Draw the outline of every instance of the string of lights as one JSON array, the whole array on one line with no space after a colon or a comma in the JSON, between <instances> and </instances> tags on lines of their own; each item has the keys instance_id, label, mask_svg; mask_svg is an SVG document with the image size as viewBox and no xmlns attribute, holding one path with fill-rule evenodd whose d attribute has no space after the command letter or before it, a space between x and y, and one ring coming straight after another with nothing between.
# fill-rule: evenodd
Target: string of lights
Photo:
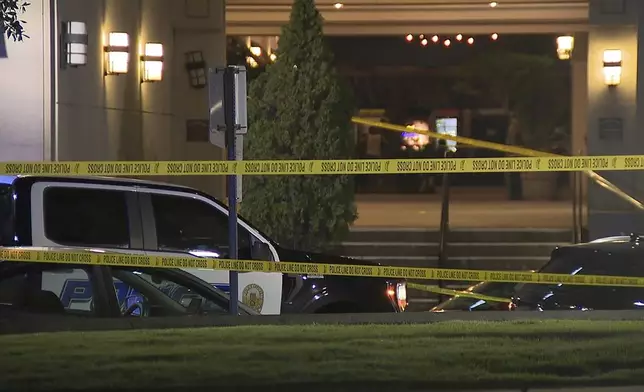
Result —
<instances>
[{"instance_id":1,"label":"string of lights","mask_svg":"<svg viewBox=\"0 0 644 392\"><path fill-rule=\"evenodd\" d=\"M405 38L406 41L410 43L415 41L417 39L421 46L428 46L431 41L434 44L442 43L445 47L450 47L454 42L459 43L463 42L469 45L473 45L475 42L475 38L471 36L466 39L463 34L458 34L453 37L449 36L445 36L433 35L428 39L425 34L421 34L416 37L412 34L408 34ZM497 41L499 38L499 34L494 33L489 36L492 41Z\"/></svg>"}]
</instances>

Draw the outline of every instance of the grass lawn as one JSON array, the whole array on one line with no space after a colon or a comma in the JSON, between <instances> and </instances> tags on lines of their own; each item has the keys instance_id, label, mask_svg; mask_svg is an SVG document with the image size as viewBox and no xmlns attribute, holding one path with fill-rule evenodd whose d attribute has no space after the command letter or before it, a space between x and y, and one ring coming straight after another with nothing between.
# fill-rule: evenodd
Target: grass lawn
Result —
<instances>
[{"instance_id":1,"label":"grass lawn","mask_svg":"<svg viewBox=\"0 0 644 392\"><path fill-rule=\"evenodd\" d=\"M393 392L419 387L439 387L444 389L525 386L598 385L644 384L644 322L533 321L527 322L447 322L427 325L307 326L273 326L144 331L48 334L0 336L0 388L15 387L34 389L121 388L180 388L186 391L208 386L209 390L246 386L256 391L287 384L289 390L323 390L331 392L343 390L380 390L386 387Z\"/></svg>"}]
</instances>

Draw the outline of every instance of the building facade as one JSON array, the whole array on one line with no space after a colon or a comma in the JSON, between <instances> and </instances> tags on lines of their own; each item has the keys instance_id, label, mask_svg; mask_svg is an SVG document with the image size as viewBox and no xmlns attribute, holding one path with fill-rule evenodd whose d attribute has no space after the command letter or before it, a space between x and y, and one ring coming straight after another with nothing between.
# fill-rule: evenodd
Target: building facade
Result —
<instances>
[{"instance_id":1,"label":"building facade","mask_svg":"<svg viewBox=\"0 0 644 392\"><path fill-rule=\"evenodd\" d=\"M0 154L4 161L80 160L218 160L224 157L222 150L210 144L208 138L208 89L204 85L207 68L225 64L225 13L223 0L32 0L24 17L29 38L22 42L6 41L4 58L0 58L0 87L3 97L0 113ZM86 31L86 64L72 66L67 63L67 22L82 22ZM127 33L128 73L108 74L107 56L110 33ZM146 43L163 44L163 79L155 82L143 82L142 57ZM199 187L217 196L223 196L223 179L212 177L175 177L162 179Z\"/></svg>"},{"instance_id":2,"label":"building facade","mask_svg":"<svg viewBox=\"0 0 644 392\"><path fill-rule=\"evenodd\" d=\"M223 152L207 141L208 97L202 76L207 68L225 63L227 13L229 32L234 35L275 35L289 13L283 0L266 0L251 4L233 0L190 0L32 0L24 19L30 38L23 42L8 42L0 47L0 82L0 155L2 160L190 160L223 159ZM495 26L505 28L501 33L557 32L574 35L572 96L573 150L576 155L644 154L644 83L638 75L643 68L644 0L521 0L491 8L483 1L445 7L443 2L426 1L404 6L392 0L388 20L374 21L373 15L384 2L369 7L362 3L354 8L349 0L341 9L328 0L318 2L331 34L373 34L376 28L382 34L422 33L429 23L418 18L442 18L450 23L430 23L442 33L465 32L470 25L477 32L487 32ZM588 183L585 198L587 224L591 238L622 232L644 232L644 213L593 183ZM85 23L87 33L86 65L65 67L65 25L73 21ZM109 33L128 33L128 73L106 76L106 49ZM151 83L142 81L142 56L146 42L163 44L163 80ZM644 172L602 172L605 177L637 199L644 200ZM223 179L212 177L191 178L173 177L165 180L196 186L219 197L223 196ZM607 71L619 67L619 83L608 82ZM363 26L367 21L380 24L371 30Z\"/></svg>"},{"instance_id":3,"label":"building facade","mask_svg":"<svg viewBox=\"0 0 644 392\"><path fill-rule=\"evenodd\" d=\"M644 67L644 0L532 0L498 1L493 8L488 0L457 1L449 3L439 0L408 2L385 0L371 3L346 1L338 8L332 0L318 0L317 4L325 19L325 33L333 35L397 35L429 33L436 34L486 34L495 33L506 34L553 33L574 36L574 47L571 58L573 71L572 89L572 150L575 155L607 155L644 154L644 79L637 76ZM581 201L585 205L582 218L591 238L620 233L644 232L644 211L585 178ZM233 35L271 36L279 33L279 26L288 19L288 9L282 0L261 0L253 3L243 0L229 0L227 6L227 31ZM640 171L599 173L635 199L644 202L644 173ZM611 83L609 74L619 68L619 83Z\"/></svg>"}]
</instances>

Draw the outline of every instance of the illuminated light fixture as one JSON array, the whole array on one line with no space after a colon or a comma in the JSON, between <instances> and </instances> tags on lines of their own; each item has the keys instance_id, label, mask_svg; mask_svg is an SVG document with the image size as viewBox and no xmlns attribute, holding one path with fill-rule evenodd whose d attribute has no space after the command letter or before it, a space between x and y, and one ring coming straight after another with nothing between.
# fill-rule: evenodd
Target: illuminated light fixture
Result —
<instances>
[{"instance_id":1,"label":"illuminated light fixture","mask_svg":"<svg viewBox=\"0 0 644 392\"><path fill-rule=\"evenodd\" d=\"M420 38L421 40L425 38L425 35L424 34L420 34L419 36L419 40Z\"/></svg>"},{"instance_id":2,"label":"illuminated light fixture","mask_svg":"<svg viewBox=\"0 0 644 392\"><path fill-rule=\"evenodd\" d=\"M574 48L574 37L570 36L561 36L556 39L557 45L557 55L560 60L567 60L571 58L572 52Z\"/></svg>"},{"instance_id":3,"label":"illuminated light fixture","mask_svg":"<svg viewBox=\"0 0 644 392\"><path fill-rule=\"evenodd\" d=\"M247 58L247 62L251 68L257 68L259 65L255 59L253 57L249 56Z\"/></svg>"},{"instance_id":4,"label":"illuminated light fixture","mask_svg":"<svg viewBox=\"0 0 644 392\"><path fill-rule=\"evenodd\" d=\"M421 44L422 46L426 46L428 45L428 41L425 37L425 39L422 39Z\"/></svg>"},{"instance_id":5,"label":"illuminated light fixture","mask_svg":"<svg viewBox=\"0 0 644 392\"><path fill-rule=\"evenodd\" d=\"M462 34L458 34L456 37L457 41L462 41L463 37L463 36Z\"/></svg>"},{"instance_id":6,"label":"illuminated light fixture","mask_svg":"<svg viewBox=\"0 0 644 392\"><path fill-rule=\"evenodd\" d=\"M497 40L499 37L500 36L496 33L494 33L491 35L491 39L493 40Z\"/></svg>"},{"instance_id":7,"label":"illuminated light fixture","mask_svg":"<svg viewBox=\"0 0 644 392\"><path fill-rule=\"evenodd\" d=\"M424 150L430 142L429 136L425 134L419 134L412 131L416 130L416 129L420 130L429 131L429 124L423 121L414 121L413 123L407 126L408 131L402 133L402 139L401 150L405 151L409 149L416 151Z\"/></svg>"},{"instance_id":8,"label":"illuminated light fixture","mask_svg":"<svg viewBox=\"0 0 644 392\"><path fill-rule=\"evenodd\" d=\"M608 86L616 86L621 83L622 67L622 50L605 50L603 54L603 69L605 84Z\"/></svg>"},{"instance_id":9,"label":"illuminated light fixture","mask_svg":"<svg viewBox=\"0 0 644 392\"><path fill-rule=\"evenodd\" d=\"M63 24L63 30L62 37L63 43L62 47L63 51L62 62L63 67L68 66L75 67L87 65L87 58L88 36L86 24L83 22L71 21Z\"/></svg>"},{"instance_id":10,"label":"illuminated light fixture","mask_svg":"<svg viewBox=\"0 0 644 392\"><path fill-rule=\"evenodd\" d=\"M255 56L259 57L262 55L262 51L261 47L253 46L252 45L249 49L251 53Z\"/></svg>"},{"instance_id":11,"label":"illuminated light fixture","mask_svg":"<svg viewBox=\"0 0 644 392\"><path fill-rule=\"evenodd\" d=\"M275 53L271 53L269 56L270 60L273 62L275 62L277 59L277 55Z\"/></svg>"},{"instance_id":12,"label":"illuminated light fixture","mask_svg":"<svg viewBox=\"0 0 644 392\"><path fill-rule=\"evenodd\" d=\"M475 38L471 37L469 39L468 37L467 43L471 45L474 43L474 39Z\"/></svg>"},{"instance_id":13,"label":"illuminated light fixture","mask_svg":"<svg viewBox=\"0 0 644 392\"><path fill-rule=\"evenodd\" d=\"M444 45L447 47L449 47L451 44L451 40L447 39L444 41Z\"/></svg>"},{"instance_id":14,"label":"illuminated light fixture","mask_svg":"<svg viewBox=\"0 0 644 392\"><path fill-rule=\"evenodd\" d=\"M413 36L412 34L408 34L406 37L406 41L409 42L411 42L413 40Z\"/></svg>"},{"instance_id":15,"label":"illuminated light fixture","mask_svg":"<svg viewBox=\"0 0 644 392\"><path fill-rule=\"evenodd\" d=\"M107 45L105 48L106 60L105 71L106 75L113 75L124 74L128 72L129 64L129 37L127 33L117 32L110 32L108 35Z\"/></svg>"},{"instance_id":16,"label":"illuminated light fixture","mask_svg":"<svg viewBox=\"0 0 644 392\"><path fill-rule=\"evenodd\" d=\"M163 80L163 64L164 60L163 55L163 45L159 43L146 43L144 47L144 52L141 57L142 65L142 82L157 82Z\"/></svg>"},{"instance_id":17,"label":"illuminated light fixture","mask_svg":"<svg viewBox=\"0 0 644 392\"><path fill-rule=\"evenodd\" d=\"M343 8L344 6L344 4L339 2L338 2L334 4L334 8L339 9Z\"/></svg>"},{"instance_id":18,"label":"illuminated light fixture","mask_svg":"<svg viewBox=\"0 0 644 392\"><path fill-rule=\"evenodd\" d=\"M498 6L498 3L495 1L493 1L489 3L489 6L492 8L494 8Z\"/></svg>"},{"instance_id":19,"label":"illuminated light fixture","mask_svg":"<svg viewBox=\"0 0 644 392\"><path fill-rule=\"evenodd\" d=\"M432 41L435 43L437 43L439 40L439 36L435 35L432 37Z\"/></svg>"}]
</instances>

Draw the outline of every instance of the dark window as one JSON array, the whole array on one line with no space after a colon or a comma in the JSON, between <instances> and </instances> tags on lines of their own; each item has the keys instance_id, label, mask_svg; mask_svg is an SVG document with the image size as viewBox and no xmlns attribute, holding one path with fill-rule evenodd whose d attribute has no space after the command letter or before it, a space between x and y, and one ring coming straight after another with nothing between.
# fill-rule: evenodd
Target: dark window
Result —
<instances>
[{"instance_id":1,"label":"dark window","mask_svg":"<svg viewBox=\"0 0 644 392\"><path fill-rule=\"evenodd\" d=\"M88 315L95 315L93 291L93 284L87 271L79 268L67 268L58 266L32 265L28 266L18 265L2 271L0 282L0 305L29 313L42 313Z\"/></svg>"},{"instance_id":2,"label":"dark window","mask_svg":"<svg viewBox=\"0 0 644 392\"><path fill-rule=\"evenodd\" d=\"M45 235L51 240L61 245L130 248L127 205L124 192L108 190L54 187L46 190L44 194L44 215Z\"/></svg>"},{"instance_id":3,"label":"dark window","mask_svg":"<svg viewBox=\"0 0 644 392\"><path fill-rule=\"evenodd\" d=\"M228 301L224 297L220 298L219 304L203 296L189 284L182 282L176 277L172 277L162 271L152 271L148 270L138 271L121 268L112 268L115 289L122 314L126 316L150 317L169 316L193 314L224 314L228 312Z\"/></svg>"},{"instance_id":4,"label":"dark window","mask_svg":"<svg viewBox=\"0 0 644 392\"><path fill-rule=\"evenodd\" d=\"M629 288L609 286L560 285L536 284L519 284L517 288L517 296L526 304L541 304L544 309L578 309L615 310L632 308L639 298L640 291ZM612 256L603 252L586 253L581 251L553 255L552 259L539 271L543 273L551 273L579 275L633 276L632 265L636 264L627 259L627 255Z\"/></svg>"},{"instance_id":5,"label":"dark window","mask_svg":"<svg viewBox=\"0 0 644 392\"><path fill-rule=\"evenodd\" d=\"M497 282L483 282L476 285L470 291L474 293L494 297L508 299L508 302L500 302L489 300L481 300L474 298L462 296L456 296L440 304L435 308L438 310L468 310L472 311L477 310L507 310L509 301L512 297L514 293L515 283Z\"/></svg>"},{"instance_id":6,"label":"dark window","mask_svg":"<svg viewBox=\"0 0 644 392\"><path fill-rule=\"evenodd\" d=\"M0 185L0 245L5 246L9 246L13 245L13 188L8 185Z\"/></svg>"},{"instance_id":7,"label":"dark window","mask_svg":"<svg viewBox=\"0 0 644 392\"><path fill-rule=\"evenodd\" d=\"M151 195L156 224L158 246L158 250L179 251L194 251L199 250L224 252L223 256L228 253L228 220L227 215L208 203L195 199L177 196L157 195ZM250 234L244 229L238 226L238 244L240 251L240 257L246 256L250 249Z\"/></svg>"}]
</instances>

